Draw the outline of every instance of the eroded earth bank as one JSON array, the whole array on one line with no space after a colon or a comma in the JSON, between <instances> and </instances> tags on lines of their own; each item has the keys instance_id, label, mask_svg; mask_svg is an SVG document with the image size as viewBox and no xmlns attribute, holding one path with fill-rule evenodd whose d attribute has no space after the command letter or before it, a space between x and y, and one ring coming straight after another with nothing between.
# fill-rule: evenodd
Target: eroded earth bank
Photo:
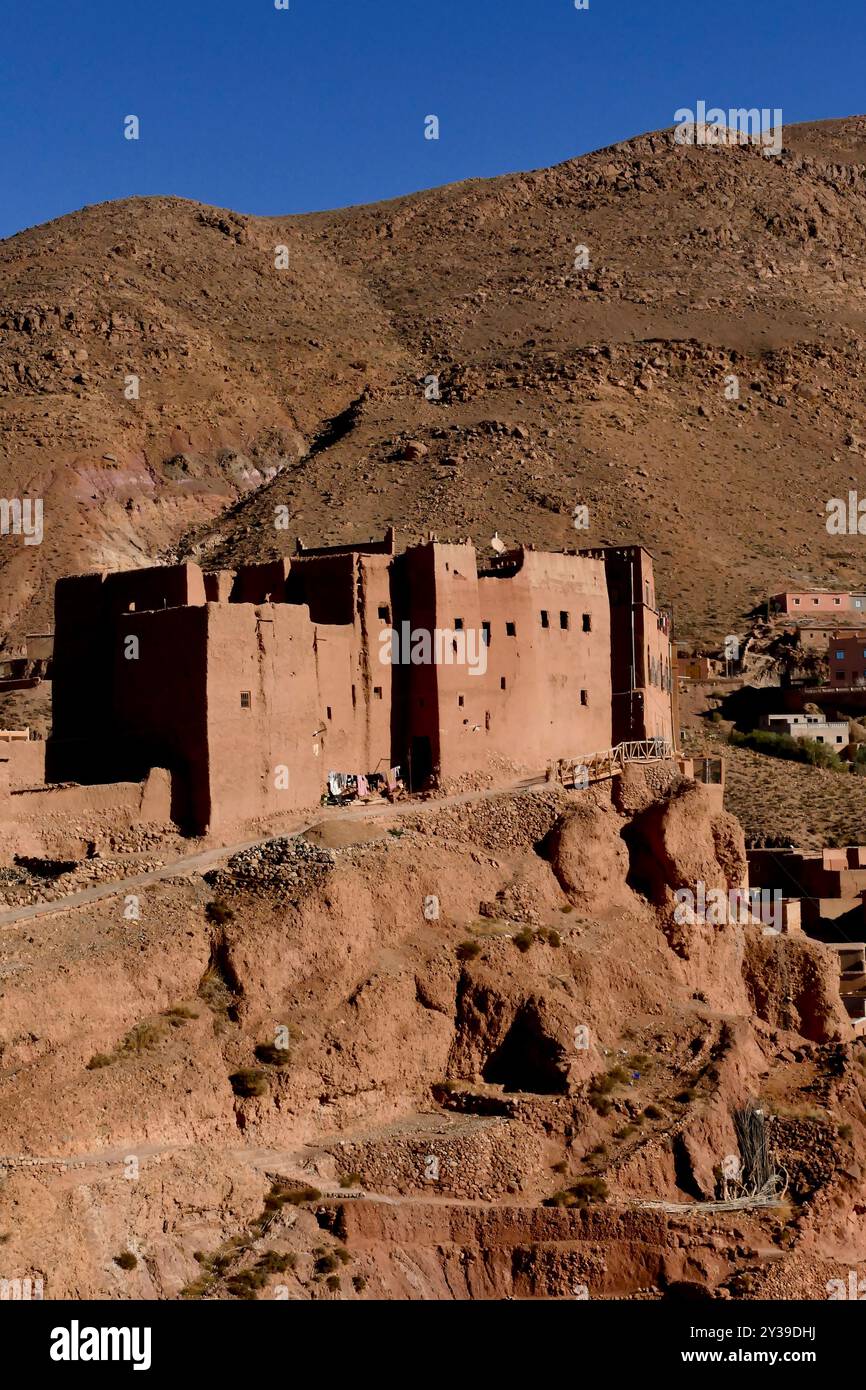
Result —
<instances>
[{"instance_id":1,"label":"eroded earth bank","mask_svg":"<svg viewBox=\"0 0 866 1390\"><path fill-rule=\"evenodd\" d=\"M712 810L702 788L675 775L633 770L612 785L574 794L553 786L390 810L380 819L326 822L303 837L271 840L204 874L182 873L142 889L0 928L0 1122L4 1171L0 1185L0 1275L42 1281L46 1298L496 1298L827 1297L826 1284L866 1256L863 1197L865 1057L839 999L837 957L803 935L768 935L760 925L677 923L673 892L682 886L739 887L746 872L742 830L730 815ZM742 1203L769 1174L776 1204ZM758 1133L764 1170L743 1139Z\"/></svg>"}]
</instances>

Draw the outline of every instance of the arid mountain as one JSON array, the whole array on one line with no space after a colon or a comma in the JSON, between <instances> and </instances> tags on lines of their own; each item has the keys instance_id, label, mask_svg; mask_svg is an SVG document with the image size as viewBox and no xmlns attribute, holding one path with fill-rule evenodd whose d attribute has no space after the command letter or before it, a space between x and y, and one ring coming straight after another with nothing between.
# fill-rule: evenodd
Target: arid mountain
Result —
<instances>
[{"instance_id":1,"label":"arid mountain","mask_svg":"<svg viewBox=\"0 0 866 1390\"><path fill-rule=\"evenodd\" d=\"M789 128L778 159L753 148L678 147L671 132L648 135L547 170L455 185L373 206L292 218L252 218L166 197L94 206L14 237L0 245L0 393L3 497L44 497L45 542L25 547L21 536L0 536L0 631L10 647L49 617L51 584L59 572L140 564L177 552L217 565L291 549L298 533L308 545L365 537L394 522L407 538L431 530L487 546L492 535L557 547L640 539L656 553L662 595L674 603L679 633L722 634L759 599L784 583L864 583L860 538L827 535L824 503L862 485L866 348L866 117ZM589 530L574 530L576 505L589 507ZM580 245L588 248L588 268L574 265Z\"/></svg>"}]
</instances>

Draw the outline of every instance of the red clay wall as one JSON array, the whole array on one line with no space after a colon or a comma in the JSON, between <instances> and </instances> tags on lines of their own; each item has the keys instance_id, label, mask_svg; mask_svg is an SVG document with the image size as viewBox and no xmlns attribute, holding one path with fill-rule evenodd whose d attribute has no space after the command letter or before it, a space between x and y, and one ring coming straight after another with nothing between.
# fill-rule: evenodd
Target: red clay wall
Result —
<instances>
[{"instance_id":1,"label":"red clay wall","mask_svg":"<svg viewBox=\"0 0 866 1390\"><path fill-rule=\"evenodd\" d=\"M395 557L390 546L312 554L206 577L195 564L65 580L57 585L54 776L82 781L137 780L153 765L172 770L177 817L201 830L317 803L330 771L371 773L399 762L416 787L433 766L448 780L501 759L540 771L553 759L595 753L622 739L672 734L670 640L656 613L651 556L638 548L570 555L518 550L478 576L473 546L428 543ZM412 631L459 633L475 642L464 663L393 664L382 660L381 634L406 622ZM128 638L138 639L138 653L130 660Z\"/></svg>"},{"instance_id":2,"label":"red clay wall","mask_svg":"<svg viewBox=\"0 0 866 1390\"><path fill-rule=\"evenodd\" d=\"M611 745L610 622L603 563L571 556L525 551L514 564L501 566L499 572L477 577L475 550L472 546L435 544L415 548L404 556L414 628L454 632L459 619L465 633L479 633L489 623L486 671L473 675L470 663L410 667L408 703L411 735L430 737L434 761L446 779L483 766L495 755L541 771L552 758L595 752Z\"/></svg>"}]
</instances>

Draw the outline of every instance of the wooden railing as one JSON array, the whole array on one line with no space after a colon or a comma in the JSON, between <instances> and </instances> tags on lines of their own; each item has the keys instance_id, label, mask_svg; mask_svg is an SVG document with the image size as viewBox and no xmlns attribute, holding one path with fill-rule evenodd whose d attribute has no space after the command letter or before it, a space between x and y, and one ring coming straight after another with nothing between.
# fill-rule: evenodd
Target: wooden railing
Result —
<instances>
[{"instance_id":1,"label":"wooden railing","mask_svg":"<svg viewBox=\"0 0 866 1390\"><path fill-rule=\"evenodd\" d=\"M674 754L672 742L664 738L623 742L611 748L572 759L560 759L555 766L556 779L568 787L578 787L619 775L625 764L630 762L649 763L670 760Z\"/></svg>"}]
</instances>

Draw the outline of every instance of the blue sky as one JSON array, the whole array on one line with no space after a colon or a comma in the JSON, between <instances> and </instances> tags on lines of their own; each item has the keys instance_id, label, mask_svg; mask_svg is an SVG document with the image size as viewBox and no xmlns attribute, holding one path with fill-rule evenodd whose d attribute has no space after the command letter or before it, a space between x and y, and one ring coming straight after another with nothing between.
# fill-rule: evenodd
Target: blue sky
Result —
<instances>
[{"instance_id":1,"label":"blue sky","mask_svg":"<svg viewBox=\"0 0 866 1390\"><path fill-rule=\"evenodd\" d=\"M786 123L852 114L866 110L866 0L789 0L774 5L685 3L680 0L590 0L589 11L576 11L573 0L289 0L290 9L277 11L271 0L0 0L0 237L92 202L138 194L175 194L251 213L288 213L372 201L458 179L546 165L673 121L674 111L705 99L710 106L782 108ZM123 119L131 113L141 118L140 140L123 139ZM439 141L423 139L424 117L434 113L441 121Z\"/></svg>"}]
</instances>

